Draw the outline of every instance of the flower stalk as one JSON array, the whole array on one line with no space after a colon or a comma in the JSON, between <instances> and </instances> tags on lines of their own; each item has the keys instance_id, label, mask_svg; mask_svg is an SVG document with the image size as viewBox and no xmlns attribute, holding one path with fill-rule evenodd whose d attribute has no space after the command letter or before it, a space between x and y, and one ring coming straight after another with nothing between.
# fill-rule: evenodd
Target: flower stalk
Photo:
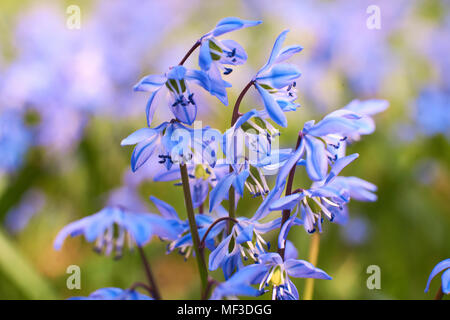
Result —
<instances>
[{"instance_id":1,"label":"flower stalk","mask_svg":"<svg viewBox=\"0 0 450 320\"><path fill-rule=\"evenodd\" d=\"M295 175L296 168L297 164L294 164L289 173L286 187L285 196L292 194L292 187ZM289 218L290 216L290 210L286 209L282 211L282 220L280 226L280 230ZM303 136L301 130L298 134L298 136L295 149L298 149L300 145ZM278 252L282 258L284 260L285 248L280 248L279 247Z\"/></svg>"},{"instance_id":2,"label":"flower stalk","mask_svg":"<svg viewBox=\"0 0 450 320\"><path fill-rule=\"evenodd\" d=\"M190 229L193 243L193 247L195 252L197 263L198 268L200 276L201 282L202 294L206 290L208 283L208 274L203 253L200 247L200 240L196 223L194 209L193 210L192 199L189 184L189 179L186 164L180 164L180 170L185 202Z\"/></svg>"},{"instance_id":3,"label":"flower stalk","mask_svg":"<svg viewBox=\"0 0 450 320\"><path fill-rule=\"evenodd\" d=\"M233 110L231 121L231 128L235 124L240 115L239 111L240 105L245 95L251 87L256 82L252 79L244 88L239 95L235 103ZM232 185L229 190L229 216L230 220L228 224L228 234L230 233L233 226L231 222L236 219L236 202L235 191ZM233 170L230 164L229 171L230 173Z\"/></svg>"},{"instance_id":4,"label":"flower stalk","mask_svg":"<svg viewBox=\"0 0 450 320\"><path fill-rule=\"evenodd\" d=\"M150 285L152 295L155 300L161 300L161 297L160 292L153 274L150 264L145 255L145 253L142 247L141 246L137 246L143 263L145 272L149 283Z\"/></svg>"}]
</instances>

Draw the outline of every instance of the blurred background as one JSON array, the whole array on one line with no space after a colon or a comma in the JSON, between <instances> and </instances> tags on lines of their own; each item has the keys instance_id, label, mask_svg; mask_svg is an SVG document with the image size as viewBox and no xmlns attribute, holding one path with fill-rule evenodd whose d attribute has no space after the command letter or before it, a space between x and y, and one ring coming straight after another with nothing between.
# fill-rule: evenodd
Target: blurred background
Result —
<instances>
[{"instance_id":1,"label":"blurred background","mask_svg":"<svg viewBox=\"0 0 450 320\"><path fill-rule=\"evenodd\" d=\"M150 194L171 203L185 218L182 190L171 183L153 183L154 165L147 165L134 174L130 173L129 162L132 149L120 147L120 140L145 125L146 94L132 92L132 87L144 74L164 72L168 66L175 65L196 40L225 16L264 20L263 25L234 32L226 37L238 41L250 56L246 64L235 69L228 79L234 85L229 91L230 105L257 69L265 63L277 34L288 28L287 44L301 44L305 49L291 60L303 70L298 86L300 109L288 114L289 128L282 131L281 143L285 148L294 146L297 132L308 119L320 119L328 112L344 106L353 99L381 98L390 101L390 109L376 117L377 131L351 146L350 152L359 152L360 158L342 174L359 176L379 186L378 203L350 203L350 221L344 226L327 223L322 235L318 266L334 277L332 281L316 281L315 299L431 299L441 280L435 279L428 294L423 292L429 274L436 263L450 256L450 59L450 3L444 0L353 1L256 1L149 1L133 0L59 1L1 0L0 5L0 299L64 299L71 296L86 295L99 288L112 286L125 288L146 278L137 252L126 251L121 260L97 255L83 238L68 239L61 251L56 252L51 244L58 231L69 222L94 213L109 203L119 203L156 213L148 198ZM165 255L165 244L155 239L146 249L160 285L163 298L197 298L199 285L194 259L184 260L179 254ZM199 119L223 132L231 116L231 106L225 107L207 95L201 98ZM302 228L294 228L290 236L299 249L300 258L307 259L310 237ZM81 269L81 290L69 290L66 286L68 265L79 265ZM381 290L369 290L366 284L370 264L381 268ZM67 28L69 5L78 5L81 13L80 29ZM238 214L251 215L260 203L260 199L244 199L239 203ZM371 5L378 5L381 21L380 29L368 29ZM249 94L241 107L245 111L261 104L256 95ZM295 185L304 186L306 178L299 169ZM186 65L196 66L198 57L195 53ZM301 294L305 283L300 279L297 284Z\"/></svg>"}]
</instances>

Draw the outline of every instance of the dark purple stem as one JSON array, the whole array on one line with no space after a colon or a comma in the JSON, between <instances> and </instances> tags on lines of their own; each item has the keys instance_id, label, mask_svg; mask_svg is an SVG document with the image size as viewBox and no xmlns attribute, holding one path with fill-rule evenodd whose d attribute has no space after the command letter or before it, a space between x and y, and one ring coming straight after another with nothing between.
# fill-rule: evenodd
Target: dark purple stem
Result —
<instances>
[{"instance_id":1,"label":"dark purple stem","mask_svg":"<svg viewBox=\"0 0 450 320\"><path fill-rule=\"evenodd\" d=\"M155 300L160 300L161 296L157 285L152 271L149 263L145 255L143 248L139 246L137 246L141 257L149 284L150 284L152 293Z\"/></svg>"},{"instance_id":2,"label":"dark purple stem","mask_svg":"<svg viewBox=\"0 0 450 320\"><path fill-rule=\"evenodd\" d=\"M297 164L294 164L289 173L286 187L285 196L291 195L292 193L292 187L295 175L296 168ZM290 216L290 209L286 209L282 211L282 219L280 227L280 230L289 218ZM298 135L298 137L295 150L299 148L303 135L301 131L300 131ZM278 252L282 258L283 260L284 258L285 250L284 248L280 248L279 247Z\"/></svg>"}]
</instances>

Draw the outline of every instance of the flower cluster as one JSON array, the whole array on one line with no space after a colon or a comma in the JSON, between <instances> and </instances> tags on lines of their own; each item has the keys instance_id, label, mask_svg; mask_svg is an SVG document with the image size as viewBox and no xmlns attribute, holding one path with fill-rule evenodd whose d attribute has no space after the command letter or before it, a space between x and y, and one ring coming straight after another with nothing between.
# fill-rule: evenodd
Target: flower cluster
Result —
<instances>
[{"instance_id":1,"label":"flower cluster","mask_svg":"<svg viewBox=\"0 0 450 320\"><path fill-rule=\"evenodd\" d=\"M133 88L137 91L143 91L149 94L146 111L147 127L137 130L122 141L122 145L136 145L131 158L131 165L133 172L145 165L163 164L163 170L155 176L154 181L179 181L183 188L188 219L182 220L171 205L154 197L149 197L161 214L135 212L119 205L110 206L95 214L70 224L63 229L55 240L55 248L60 249L66 236L84 235L88 242L96 241L96 250L108 254L115 250L117 256L121 256L125 241L141 249L151 241L154 235L168 243L168 253L177 250L187 258L192 255L196 257L202 285L202 298L219 299L242 295L258 296L270 291L272 299L298 299L302 296L291 278L332 279L327 273L308 262L297 258L296 244L288 240L291 228L302 225L308 233L323 232L325 221L344 223L348 214L347 207L350 200L376 201L376 186L360 178L339 176L342 170L360 156L356 154L346 155L346 146L373 132L375 128L372 116L388 107L388 103L383 100L352 101L346 106L327 115L316 123L313 119L298 128L298 139L294 148L278 149L273 142L279 133L277 126L288 127L287 113L298 109L296 83L301 74L297 67L286 62L290 57L302 50L301 45L282 46L289 32L284 31L277 37L266 64L251 78L234 104L230 128L223 135L213 128L195 126L198 110L197 90L205 91L227 106L230 83L225 80L235 67L246 63L247 55L243 47L233 40L223 40L222 36L236 30L259 25L262 21L251 21L230 17L222 20L209 32L201 37L181 60L179 64L165 69L161 74L144 76ZM134 288L126 290L111 288L102 289L87 297L92 299L149 298L135 293ZM254 87L262 102L261 107L241 113L239 109L245 94ZM237 203L248 195L262 200L257 210L249 215L238 212ZM157 107L170 109L173 117L170 121L155 123ZM199 47L198 69L185 68L184 61ZM311 183L294 185L294 173L304 167ZM149 276L149 291L154 299L160 298L154 278ZM222 269L225 281L219 282L207 274L217 269ZM238 140L258 156L250 158L242 152ZM271 245L269 233L278 230L276 245ZM224 150L225 157L220 159L217 152L217 144ZM268 178L275 169L276 178L272 187ZM221 204L228 199L227 209ZM203 209L208 200L208 210Z\"/></svg>"}]
</instances>

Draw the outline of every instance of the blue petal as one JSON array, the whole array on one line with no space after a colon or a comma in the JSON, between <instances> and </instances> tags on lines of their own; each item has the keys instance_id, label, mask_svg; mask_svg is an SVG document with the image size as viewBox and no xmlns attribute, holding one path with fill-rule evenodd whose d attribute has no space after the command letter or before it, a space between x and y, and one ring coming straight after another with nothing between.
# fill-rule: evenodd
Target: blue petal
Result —
<instances>
[{"instance_id":1,"label":"blue petal","mask_svg":"<svg viewBox=\"0 0 450 320\"><path fill-rule=\"evenodd\" d=\"M279 210L283 210L287 209L288 210L292 210L298 203L300 201L305 197L302 193L296 193L284 197L277 200L273 202L270 206L270 210L274 211Z\"/></svg>"},{"instance_id":2,"label":"blue petal","mask_svg":"<svg viewBox=\"0 0 450 320\"><path fill-rule=\"evenodd\" d=\"M234 17L228 17L219 21L216 26L212 32L213 36L217 36L233 31L243 28L254 26L258 25L262 23L262 21L258 21L244 20Z\"/></svg>"},{"instance_id":3,"label":"blue petal","mask_svg":"<svg viewBox=\"0 0 450 320\"><path fill-rule=\"evenodd\" d=\"M170 107L172 112L176 119L183 123L190 125L192 125L196 118L197 112L197 106L198 105L189 103L188 105L184 106L180 104L179 104L175 106L171 105Z\"/></svg>"},{"instance_id":4,"label":"blue petal","mask_svg":"<svg viewBox=\"0 0 450 320\"><path fill-rule=\"evenodd\" d=\"M209 270L212 271L217 269L222 263L224 259L226 254L228 253L228 249L232 234L231 234L225 238L217 247L214 251L212 251L209 257Z\"/></svg>"},{"instance_id":5,"label":"blue petal","mask_svg":"<svg viewBox=\"0 0 450 320\"><path fill-rule=\"evenodd\" d=\"M448 294L450 293L450 269L446 269L448 270L444 271L441 278L442 282L442 289L443 293Z\"/></svg>"},{"instance_id":6,"label":"blue petal","mask_svg":"<svg viewBox=\"0 0 450 320\"><path fill-rule=\"evenodd\" d=\"M141 247L147 243L151 238L153 234L153 223L156 225L160 225L164 223L163 219L159 218L156 222L156 219L148 219L147 214L138 214L128 213L124 215L123 219L120 224L120 225L126 229L128 233L136 243L137 245Z\"/></svg>"},{"instance_id":7,"label":"blue petal","mask_svg":"<svg viewBox=\"0 0 450 320\"><path fill-rule=\"evenodd\" d=\"M286 242L285 251L285 260L293 259L297 259L298 255L298 252L295 246L291 241L287 240Z\"/></svg>"},{"instance_id":8,"label":"blue petal","mask_svg":"<svg viewBox=\"0 0 450 320\"><path fill-rule=\"evenodd\" d=\"M60 250L65 240L68 236L73 236L81 234L86 227L92 220L92 216L90 216L82 219L78 221L73 222L69 224L60 230L55 239L53 245L55 250Z\"/></svg>"},{"instance_id":9,"label":"blue petal","mask_svg":"<svg viewBox=\"0 0 450 320\"><path fill-rule=\"evenodd\" d=\"M325 183L326 184L333 180L345 167L357 158L360 156L356 153L339 159L334 163L326 180Z\"/></svg>"},{"instance_id":10,"label":"blue petal","mask_svg":"<svg viewBox=\"0 0 450 320\"><path fill-rule=\"evenodd\" d=\"M158 133L158 131L154 129L148 128L142 128L138 130L129 135L129 136L121 141L121 146L129 145L133 145L138 143L144 140L152 138L154 135Z\"/></svg>"},{"instance_id":11,"label":"blue petal","mask_svg":"<svg viewBox=\"0 0 450 320\"><path fill-rule=\"evenodd\" d=\"M140 168L152 155L158 145L157 143L154 143L158 140L155 138L159 135L155 135L149 139L147 139L138 143L133 151L131 158L131 167L133 172L134 172Z\"/></svg>"},{"instance_id":12,"label":"blue petal","mask_svg":"<svg viewBox=\"0 0 450 320\"><path fill-rule=\"evenodd\" d=\"M302 138L306 140L306 169L309 176L311 180L315 181L319 181L323 180L326 176L328 167L328 161L327 157L324 143L320 140L309 136L310 135L306 135Z\"/></svg>"},{"instance_id":13,"label":"blue petal","mask_svg":"<svg viewBox=\"0 0 450 320\"><path fill-rule=\"evenodd\" d=\"M296 150L289 158L288 160L283 166L280 170L277 177L275 186L276 185L278 188L281 184L285 183L286 178L288 177L289 173L293 166L295 166L299 160L303 155L305 148L305 141L304 137L303 137L298 148Z\"/></svg>"},{"instance_id":14,"label":"blue petal","mask_svg":"<svg viewBox=\"0 0 450 320\"><path fill-rule=\"evenodd\" d=\"M251 220L256 221L261 219L265 217L270 211L269 209L271 204L274 200L278 199L283 191L285 183L282 183L279 187L276 186L271 190L267 196L263 201L255 213Z\"/></svg>"},{"instance_id":15,"label":"blue petal","mask_svg":"<svg viewBox=\"0 0 450 320\"><path fill-rule=\"evenodd\" d=\"M239 233L237 237L236 238L236 242L237 244L241 244L244 242L251 241L253 237L254 226L255 225L251 224L244 228L242 228L238 225L237 227L239 231Z\"/></svg>"},{"instance_id":16,"label":"blue petal","mask_svg":"<svg viewBox=\"0 0 450 320\"><path fill-rule=\"evenodd\" d=\"M187 69L183 66L178 65L172 68L171 68L167 74L167 78L170 79L179 80L183 80L185 77Z\"/></svg>"},{"instance_id":17,"label":"blue petal","mask_svg":"<svg viewBox=\"0 0 450 320\"><path fill-rule=\"evenodd\" d=\"M280 227L281 223L281 218L277 218L277 219L270 221L266 223L255 223L255 230L260 233L266 233L275 229L277 229Z\"/></svg>"},{"instance_id":18,"label":"blue petal","mask_svg":"<svg viewBox=\"0 0 450 320\"><path fill-rule=\"evenodd\" d=\"M210 52L209 39L207 39L202 42L199 53L199 65L202 70L207 71L209 70L212 62L211 54Z\"/></svg>"},{"instance_id":19,"label":"blue petal","mask_svg":"<svg viewBox=\"0 0 450 320\"><path fill-rule=\"evenodd\" d=\"M231 86L232 85L222 79L221 76L219 69L213 65L208 72L210 87L209 91L212 95L217 97L223 104L227 106L228 105L228 101L226 88Z\"/></svg>"},{"instance_id":20,"label":"blue petal","mask_svg":"<svg viewBox=\"0 0 450 320\"><path fill-rule=\"evenodd\" d=\"M99 212L90 217L93 219L86 225L84 230L84 234L86 241L91 242L98 238L102 234L104 233L106 229L114 224L118 213L119 213L118 209L114 208L106 207Z\"/></svg>"},{"instance_id":21,"label":"blue petal","mask_svg":"<svg viewBox=\"0 0 450 320\"><path fill-rule=\"evenodd\" d=\"M223 64L234 65L241 65L245 63L247 59L247 54L243 48L240 44L233 40L222 40L220 43L222 50L224 49L228 51L234 51L234 55L231 57L222 56L219 62Z\"/></svg>"},{"instance_id":22,"label":"blue petal","mask_svg":"<svg viewBox=\"0 0 450 320\"><path fill-rule=\"evenodd\" d=\"M233 182L237 175L233 172L228 174L219 181L216 186L212 189L210 194L209 209L210 213L217 205L219 205L226 196Z\"/></svg>"},{"instance_id":23,"label":"blue petal","mask_svg":"<svg viewBox=\"0 0 450 320\"><path fill-rule=\"evenodd\" d=\"M287 127L287 120L282 109L271 94L257 83L255 83L255 85L260 95L263 100L265 108L267 112L271 119L279 125L283 127Z\"/></svg>"},{"instance_id":24,"label":"blue petal","mask_svg":"<svg viewBox=\"0 0 450 320\"><path fill-rule=\"evenodd\" d=\"M275 63L276 60L281 50L281 48L285 40L286 36L289 31L290 30L284 30L284 31L280 33L280 34L275 41L274 45L269 58L266 64L262 67L258 73L258 75L269 69L273 63Z\"/></svg>"},{"instance_id":25,"label":"blue petal","mask_svg":"<svg viewBox=\"0 0 450 320\"><path fill-rule=\"evenodd\" d=\"M153 103L156 96L159 91L160 90L155 90L157 91L152 92L147 102L146 107L146 114L147 124L150 128L152 122L155 111L157 106Z\"/></svg>"},{"instance_id":26,"label":"blue petal","mask_svg":"<svg viewBox=\"0 0 450 320\"><path fill-rule=\"evenodd\" d=\"M373 202L377 200L377 195L372 192L377 191L377 186L369 182L364 180L357 177L344 177L343 179L347 185L348 191L351 198L360 201L364 201Z\"/></svg>"},{"instance_id":27,"label":"blue petal","mask_svg":"<svg viewBox=\"0 0 450 320\"><path fill-rule=\"evenodd\" d=\"M361 101L357 100L354 100L351 102L346 106L344 108L355 112L360 114L369 115L369 116L385 111L389 106L389 102L385 100L374 99L370 99L370 100Z\"/></svg>"},{"instance_id":28,"label":"blue petal","mask_svg":"<svg viewBox=\"0 0 450 320\"><path fill-rule=\"evenodd\" d=\"M253 117L258 115L258 110L254 109L253 109L239 117L235 124L235 129L240 128L242 125L243 124Z\"/></svg>"},{"instance_id":29,"label":"blue petal","mask_svg":"<svg viewBox=\"0 0 450 320\"><path fill-rule=\"evenodd\" d=\"M143 77L134 87L134 91L138 91L153 92L158 90L166 83L167 79L165 76L161 75L150 75Z\"/></svg>"},{"instance_id":30,"label":"blue petal","mask_svg":"<svg viewBox=\"0 0 450 320\"><path fill-rule=\"evenodd\" d=\"M433 269L429 276L425 290L426 293L429 289L429 286L433 278L442 271L450 268L450 258L448 258L438 263Z\"/></svg>"},{"instance_id":31,"label":"blue petal","mask_svg":"<svg viewBox=\"0 0 450 320\"><path fill-rule=\"evenodd\" d=\"M284 61L288 59L293 55L303 50L303 47L302 47L298 45L294 45L283 48L282 50L281 50L275 62L275 63L279 63Z\"/></svg>"},{"instance_id":32,"label":"blue petal","mask_svg":"<svg viewBox=\"0 0 450 320\"><path fill-rule=\"evenodd\" d=\"M179 217L176 211L172 206L165 202L153 196L150 196L150 199L155 205L161 214L166 218L179 220Z\"/></svg>"},{"instance_id":33,"label":"blue petal","mask_svg":"<svg viewBox=\"0 0 450 320\"><path fill-rule=\"evenodd\" d=\"M293 65L285 64L279 64L281 65L276 65L268 72L263 75L256 78L257 81L260 81L268 84L274 88L279 89L286 87L291 84L294 80L298 78L301 74L297 67Z\"/></svg>"},{"instance_id":34,"label":"blue petal","mask_svg":"<svg viewBox=\"0 0 450 320\"><path fill-rule=\"evenodd\" d=\"M302 260L287 259L284 264L287 272L290 276L298 278L309 278L322 279L331 280L331 277L322 270L313 266L312 263Z\"/></svg>"},{"instance_id":35,"label":"blue petal","mask_svg":"<svg viewBox=\"0 0 450 320\"><path fill-rule=\"evenodd\" d=\"M204 71L198 70L187 70L185 76L186 79L192 81L207 91L211 91L211 85L209 76Z\"/></svg>"},{"instance_id":36,"label":"blue petal","mask_svg":"<svg viewBox=\"0 0 450 320\"><path fill-rule=\"evenodd\" d=\"M315 125L306 132L313 136L320 137L325 136L329 134L339 134L343 136L347 136L353 133L358 131L359 127L356 119L350 119L345 117L334 116L330 117L326 117Z\"/></svg>"},{"instance_id":37,"label":"blue petal","mask_svg":"<svg viewBox=\"0 0 450 320\"><path fill-rule=\"evenodd\" d=\"M156 182L163 182L176 180L180 180L181 178L180 168L178 167L173 168L175 169L167 170L164 168L152 178ZM192 168L192 166L187 166L188 168L188 173Z\"/></svg>"},{"instance_id":38,"label":"blue petal","mask_svg":"<svg viewBox=\"0 0 450 320\"><path fill-rule=\"evenodd\" d=\"M202 179L196 179L196 180L190 183L191 194L192 196L193 207L196 208L203 204L206 199L208 195L209 189L209 182Z\"/></svg>"},{"instance_id":39,"label":"blue petal","mask_svg":"<svg viewBox=\"0 0 450 320\"><path fill-rule=\"evenodd\" d=\"M235 189L239 194L242 197L244 193L244 186L245 182L248 177L250 173L248 169L246 169L239 173L233 183L233 185Z\"/></svg>"}]
</instances>

